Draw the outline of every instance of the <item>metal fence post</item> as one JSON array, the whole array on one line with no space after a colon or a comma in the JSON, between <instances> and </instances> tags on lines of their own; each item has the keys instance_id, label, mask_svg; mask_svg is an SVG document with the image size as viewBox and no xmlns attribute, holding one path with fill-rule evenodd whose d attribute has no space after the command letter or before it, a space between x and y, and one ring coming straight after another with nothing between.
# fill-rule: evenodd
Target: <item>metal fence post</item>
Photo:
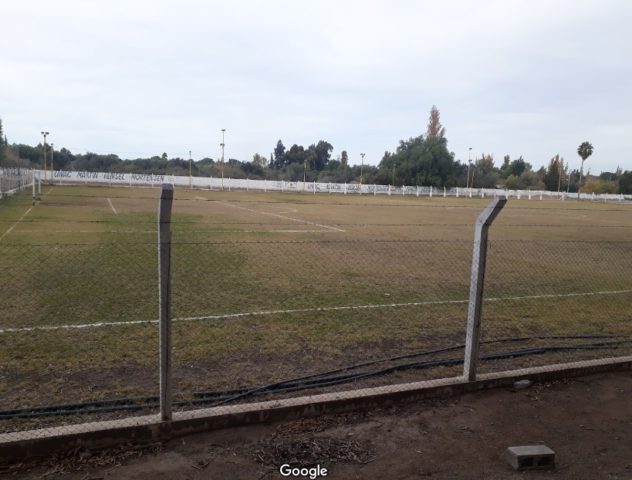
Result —
<instances>
[{"instance_id":1,"label":"metal fence post","mask_svg":"<svg viewBox=\"0 0 632 480\"><path fill-rule=\"evenodd\" d=\"M464 377L473 382L476 378L479 349L481 316L483 299L484 281L486 266L488 231L490 226L507 202L506 198L497 197L489 204L479 216L475 225L475 235L473 245L473 251L470 286L470 291L468 309L467 328L464 363Z\"/></svg>"},{"instance_id":2,"label":"metal fence post","mask_svg":"<svg viewBox=\"0 0 632 480\"><path fill-rule=\"evenodd\" d=\"M171 349L170 286L171 233L170 228L172 204L174 191L172 184L162 184L158 210L158 245L159 263L158 267L159 281L159 314L160 336L160 412L162 421L170 421L172 417L172 393L171 370Z\"/></svg>"}]
</instances>

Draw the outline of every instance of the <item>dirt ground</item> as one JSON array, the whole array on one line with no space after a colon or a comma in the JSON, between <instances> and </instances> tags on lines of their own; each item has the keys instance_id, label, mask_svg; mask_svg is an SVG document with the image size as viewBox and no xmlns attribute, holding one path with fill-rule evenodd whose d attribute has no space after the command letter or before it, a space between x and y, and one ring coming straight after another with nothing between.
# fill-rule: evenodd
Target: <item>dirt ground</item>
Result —
<instances>
[{"instance_id":1,"label":"dirt ground","mask_svg":"<svg viewBox=\"0 0 632 480\"><path fill-rule=\"evenodd\" d=\"M562 382L535 384L524 390L501 389L430 401L402 404L392 408L211 432L172 440L166 443L141 447L129 445L105 452L75 452L69 456L0 471L3 478L88 480L111 479L193 480L198 479L240 479L269 480L282 477L278 468L284 463L306 466L320 465L328 470L326 479L483 479L538 478L571 479L632 479L632 372L619 372L579 378ZM514 472L501 457L507 446L544 443L557 454L557 467L551 471Z\"/></svg>"}]
</instances>

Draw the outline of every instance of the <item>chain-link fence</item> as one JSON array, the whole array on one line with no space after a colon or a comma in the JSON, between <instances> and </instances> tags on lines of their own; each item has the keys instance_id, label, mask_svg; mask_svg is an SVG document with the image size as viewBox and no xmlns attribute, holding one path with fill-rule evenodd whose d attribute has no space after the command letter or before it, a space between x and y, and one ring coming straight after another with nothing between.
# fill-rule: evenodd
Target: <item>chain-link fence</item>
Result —
<instances>
[{"instance_id":1,"label":"chain-link fence","mask_svg":"<svg viewBox=\"0 0 632 480\"><path fill-rule=\"evenodd\" d=\"M520 338L519 342L504 342L506 349L516 353L494 361L482 363L482 371L499 370L631 354L632 344L632 241L530 240L495 240L490 242L487 273L484 317L482 323L483 337L482 355L492 353L501 339Z\"/></svg>"},{"instance_id":2,"label":"chain-link fence","mask_svg":"<svg viewBox=\"0 0 632 480\"><path fill-rule=\"evenodd\" d=\"M323 236L304 235L290 241L263 227L243 237L230 230L197 231L198 225L183 213L174 221L168 282L171 286L170 309L174 411L330 392L344 398L355 388L384 387L404 382L462 376L471 279L473 222L467 225L468 234L425 239L424 229L437 229L436 222L384 235L356 235L343 223L325 225L310 217L302 223L306 231L320 226ZM58 425L68 426L97 419L126 418L158 412L160 393L158 294L159 267L156 241L129 235L130 241L42 243L0 240L0 430L5 433ZM492 225L488 251L482 316L479 373L631 354L632 345L632 242L628 240L577 240L577 231L570 238L498 239ZM299 213L267 213L273 222L295 220ZM239 210L256 216L255 206L248 204ZM138 232L149 227L132 225Z\"/></svg>"},{"instance_id":3,"label":"chain-link fence","mask_svg":"<svg viewBox=\"0 0 632 480\"><path fill-rule=\"evenodd\" d=\"M96 419L119 418L136 410L136 403L156 404L158 390L156 311L157 262L155 244L112 243L108 244L16 244L0 242L0 269L2 276L0 347L0 427L2 431L79 423Z\"/></svg>"}]
</instances>

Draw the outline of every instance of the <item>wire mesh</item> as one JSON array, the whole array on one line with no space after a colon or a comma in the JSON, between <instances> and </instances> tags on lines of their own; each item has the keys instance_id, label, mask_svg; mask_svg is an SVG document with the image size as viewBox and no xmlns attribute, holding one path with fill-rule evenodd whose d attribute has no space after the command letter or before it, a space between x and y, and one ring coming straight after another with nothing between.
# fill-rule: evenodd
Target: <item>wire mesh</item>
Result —
<instances>
[{"instance_id":1,"label":"wire mesh","mask_svg":"<svg viewBox=\"0 0 632 480\"><path fill-rule=\"evenodd\" d=\"M495 240L490 242L486 278L486 291L482 327L483 341L511 337L529 338L508 348L516 355L481 364L481 372L548 364L580 361L611 356L630 355L632 351L632 246L631 241L595 241L539 240L521 241ZM493 353L492 344L482 344L481 355Z\"/></svg>"},{"instance_id":2,"label":"wire mesh","mask_svg":"<svg viewBox=\"0 0 632 480\"><path fill-rule=\"evenodd\" d=\"M156 285L157 281L156 248L154 244L17 244L1 242L0 247L0 269L3 279L0 309L0 431L4 432L58 425L70 425L95 419L120 418L137 411L150 412L156 408L136 409L141 404L156 404L157 400L147 401L143 398L157 396L157 368ZM130 399L123 408L115 400Z\"/></svg>"},{"instance_id":3,"label":"wire mesh","mask_svg":"<svg viewBox=\"0 0 632 480\"><path fill-rule=\"evenodd\" d=\"M397 383L460 376L462 369L472 250L473 221L487 201L443 199L428 200L351 197L254 197L242 193L177 192L174 204L171 270L174 397L176 410L328 392L343 397L356 387L387 387ZM34 206L30 193L22 189L0 203L0 431L18 435L25 429L62 425L70 431L76 423L120 417L132 422L136 415L157 413L159 368L156 191L45 185ZM629 211L625 205L509 203L491 229L483 310L480 373L631 354L632 245L629 239Z\"/></svg>"},{"instance_id":4,"label":"wire mesh","mask_svg":"<svg viewBox=\"0 0 632 480\"><path fill-rule=\"evenodd\" d=\"M376 369L397 366L393 361L377 361L384 358L460 344L464 336L464 319L467 305L469 241L334 241L259 242L174 244L172 248L174 339L174 373L178 394L183 398L194 397L201 392L214 392L226 400L233 393L256 389L280 382L285 384L274 388L275 393L287 391L285 382L300 377L316 375L329 378L328 372L375 360L375 365L349 370L355 377L330 379L301 389L296 384L291 391L307 391L329 382L336 391L353 387L400 382L404 377L412 379L435 378L447 374L439 369L421 374L422 366L412 375L412 367L393 369L393 375L360 384L360 380L377 378ZM257 391L258 395L272 391L268 388Z\"/></svg>"}]
</instances>

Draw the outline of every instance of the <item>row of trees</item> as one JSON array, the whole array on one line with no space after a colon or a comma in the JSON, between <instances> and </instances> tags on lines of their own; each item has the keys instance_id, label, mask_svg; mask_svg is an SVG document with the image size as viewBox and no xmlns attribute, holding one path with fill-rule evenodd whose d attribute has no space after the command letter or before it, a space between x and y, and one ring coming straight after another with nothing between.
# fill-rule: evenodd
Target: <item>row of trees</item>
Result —
<instances>
[{"instance_id":1,"label":"row of trees","mask_svg":"<svg viewBox=\"0 0 632 480\"><path fill-rule=\"evenodd\" d=\"M4 133L3 128L2 120L0 117L0 165L4 165L7 161L6 156L7 146L8 144L7 139Z\"/></svg>"},{"instance_id":2,"label":"row of trees","mask_svg":"<svg viewBox=\"0 0 632 480\"><path fill-rule=\"evenodd\" d=\"M52 151L48 145L47 160L48 169L52 158L54 168L66 170L184 175L243 178L297 181L301 180L325 182L433 186L439 188L463 187L484 188L504 187L510 189L540 189L575 192L579 190L598 193L632 193L632 171L604 172L598 177L583 174L584 161L592 154L593 146L584 141L577 150L583 161L579 170L569 168L568 162L558 155L554 156L547 165L536 170L521 157L513 158L506 154L498 167L492 155L485 154L471 162L462 162L455 159L454 153L448 150L446 130L441 123L439 110L433 105L424 135L400 141L394 152L385 152L378 166L366 165L350 165L347 151L343 149L337 158L332 158L333 145L324 139L305 147L294 143L288 150L280 139L268 157L257 152L249 162L230 158L225 162L210 158L193 161L177 157L171 158L165 153L147 158L124 160L113 154L74 154L66 148ZM0 118L0 166L43 168L43 145L8 144Z\"/></svg>"}]
</instances>

